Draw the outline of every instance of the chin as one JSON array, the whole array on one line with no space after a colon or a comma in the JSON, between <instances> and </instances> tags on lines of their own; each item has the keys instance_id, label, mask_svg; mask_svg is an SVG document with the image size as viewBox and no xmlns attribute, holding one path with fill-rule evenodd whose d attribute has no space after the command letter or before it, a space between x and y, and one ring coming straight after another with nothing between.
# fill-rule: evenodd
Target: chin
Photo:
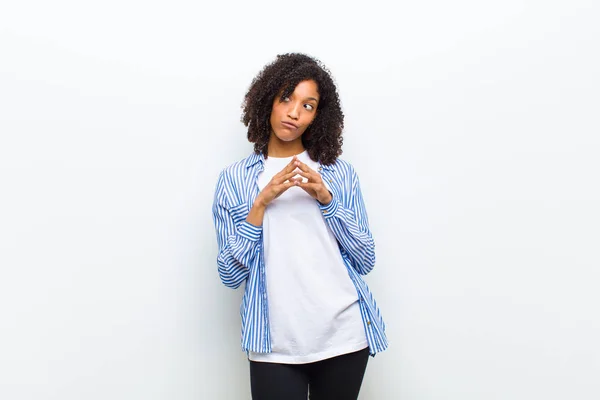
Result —
<instances>
[{"instance_id":1,"label":"chin","mask_svg":"<svg viewBox=\"0 0 600 400\"><path fill-rule=\"evenodd\" d=\"M281 134L275 133L275 135L280 141L287 142L291 142L296 140L302 135L297 135Z\"/></svg>"}]
</instances>

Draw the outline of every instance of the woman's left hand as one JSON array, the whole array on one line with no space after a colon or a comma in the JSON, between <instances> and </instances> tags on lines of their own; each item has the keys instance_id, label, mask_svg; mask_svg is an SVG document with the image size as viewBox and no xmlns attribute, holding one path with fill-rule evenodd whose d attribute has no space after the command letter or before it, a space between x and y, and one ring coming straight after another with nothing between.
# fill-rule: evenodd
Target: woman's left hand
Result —
<instances>
[{"instance_id":1,"label":"woman's left hand","mask_svg":"<svg viewBox=\"0 0 600 400\"><path fill-rule=\"evenodd\" d=\"M292 179L298 182L298 186L307 192L311 196L324 205L329 204L332 200L332 195L324 184L321 175L300 161L296 159L297 174L307 179L306 183L302 178L297 177Z\"/></svg>"}]
</instances>

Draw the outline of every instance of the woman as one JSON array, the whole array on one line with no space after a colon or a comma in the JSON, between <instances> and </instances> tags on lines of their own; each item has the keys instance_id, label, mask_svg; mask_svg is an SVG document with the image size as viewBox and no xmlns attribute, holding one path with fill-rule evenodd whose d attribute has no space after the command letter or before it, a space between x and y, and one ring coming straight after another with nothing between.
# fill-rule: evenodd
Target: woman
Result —
<instances>
[{"instance_id":1,"label":"woman","mask_svg":"<svg viewBox=\"0 0 600 400\"><path fill-rule=\"evenodd\" d=\"M254 144L254 152L248 157L224 169L219 176L214 200L213 213L219 250L217 262L220 276L226 286L234 288L246 283L241 309L242 325L242 346L250 361L252 399L306 400L309 387L311 399L357 399L369 356L386 349L385 327L374 299L360 276L371 271L375 263L374 247L357 175L349 163L340 159L342 142L343 116L336 87L328 71L319 61L302 54L284 54L263 68L253 81L245 97L242 121L248 128L248 140Z\"/></svg>"}]
</instances>

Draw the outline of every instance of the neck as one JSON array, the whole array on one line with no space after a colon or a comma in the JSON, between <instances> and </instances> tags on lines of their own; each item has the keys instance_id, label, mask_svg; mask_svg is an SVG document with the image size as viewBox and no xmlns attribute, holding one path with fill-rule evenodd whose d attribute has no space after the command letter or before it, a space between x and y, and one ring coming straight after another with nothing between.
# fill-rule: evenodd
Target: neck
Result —
<instances>
[{"instance_id":1,"label":"neck","mask_svg":"<svg viewBox=\"0 0 600 400\"><path fill-rule=\"evenodd\" d=\"M291 157L301 153L305 150L304 146L300 137L295 140L288 142L282 141L272 134L269 141L267 151L268 156L280 158Z\"/></svg>"}]
</instances>

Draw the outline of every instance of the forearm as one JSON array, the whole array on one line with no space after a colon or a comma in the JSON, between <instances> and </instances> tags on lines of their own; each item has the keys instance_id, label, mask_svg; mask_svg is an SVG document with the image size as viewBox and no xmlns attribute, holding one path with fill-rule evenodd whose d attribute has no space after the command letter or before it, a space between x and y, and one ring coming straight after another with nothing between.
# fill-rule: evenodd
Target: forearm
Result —
<instances>
[{"instance_id":1,"label":"forearm","mask_svg":"<svg viewBox=\"0 0 600 400\"><path fill-rule=\"evenodd\" d=\"M375 245L364 213L364 208L357 208L351 209L345 207L334 197L330 204L321 206L324 218L338 241L352 261L353 266L359 273L364 274L368 273L373 268L375 261Z\"/></svg>"},{"instance_id":2,"label":"forearm","mask_svg":"<svg viewBox=\"0 0 600 400\"><path fill-rule=\"evenodd\" d=\"M213 205L213 215L217 237L217 242L219 249L217 258L217 262L219 269L219 274L224 284L230 287L235 288L242 284L246 278L255 256L255 251L256 245L260 239L262 227L254 225L242 219L248 214L243 209L245 205L241 205L236 207L229 207L225 197L217 198Z\"/></svg>"},{"instance_id":3,"label":"forearm","mask_svg":"<svg viewBox=\"0 0 600 400\"><path fill-rule=\"evenodd\" d=\"M217 257L217 261L219 268L219 273L223 282L227 286L236 288L245 280L256 256L256 246L260 238L262 228L244 221L239 224L230 232L219 232L220 237L218 237L219 247L219 252Z\"/></svg>"},{"instance_id":4,"label":"forearm","mask_svg":"<svg viewBox=\"0 0 600 400\"><path fill-rule=\"evenodd\" d=\"M249 212L245 221L255 226L262 226L263 221L266 207L260 200L261 199L257 198Z\"/></svg>"}]
</instances>

